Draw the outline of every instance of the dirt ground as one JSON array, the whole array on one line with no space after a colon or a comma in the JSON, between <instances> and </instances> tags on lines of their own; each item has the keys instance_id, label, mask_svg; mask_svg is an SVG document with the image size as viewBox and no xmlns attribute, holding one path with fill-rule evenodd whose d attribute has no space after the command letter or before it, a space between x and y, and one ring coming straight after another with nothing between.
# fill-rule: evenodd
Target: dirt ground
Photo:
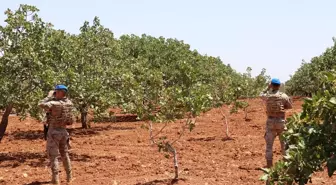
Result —
<instances>
[{"instance_id":1,"label":"dirt ground","mask_svg":"<svg viewBox=\"0 0 336 185\"><path fill-rule=\"evenodd\" d=\"M197 118L197 124L193 132L188 132L175 144L178 154L181 180L175 184L205 185L209 184L224 185L254 185L265 184L258 179L263 173L257 169L265 165L265 153L264 128L266 117L262 99L251 99L248 111L249 120L245 121L243 112L231 115L229 119L230 134L233 140L223 140L225 133L224 125L222 120L221 111L227 111L226 107L213 109ZM71 128L72 144L71 156L75 180L71 184L81 185L92 184L117 185L121 184L132 185L171 184L171 179L174 171L172 158L166 159L163 153L159 153L157 146L150 146L148 130L141 128L144 122L119 122L115 123L107 123L93 124L93 128L85 130L80 129L80 124L76 124ZM0 184L16 185L29 184L29 185L48 184L50 177L50 170L47 166L48 162L45 151L45 142L43 138L43 126L39 123L30 119L20 122L16 116L11 116L8 129L8 134L0 144ZM177 121L166 128L162 135L165 135L172 139L176 138L181 129L182 121ZM316 173L313 178L313 184L336 184L332 178L328 178L326 173ZM294 98L294 109L287 114L300 111L302 101ZM275 158L280 159L280 146L277 138L275 146ZM65 184L65 173L60 162L62 184ZM161 128L163 124L154 124L154 134Z\"/></svg>"}]
</instances>

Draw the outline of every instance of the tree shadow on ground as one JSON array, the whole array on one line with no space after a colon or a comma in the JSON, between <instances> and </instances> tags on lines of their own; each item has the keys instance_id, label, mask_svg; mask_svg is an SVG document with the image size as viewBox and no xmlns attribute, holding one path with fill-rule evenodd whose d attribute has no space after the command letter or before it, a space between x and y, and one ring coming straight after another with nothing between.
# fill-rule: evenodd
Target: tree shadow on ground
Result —
<instances>
[{"instance_id":1,"label":"tree shadow on ground","mask_svg":"<svg viewBox=\"0 0 336 185\"><path fill-rule=\"evenodd\" d=\"M8 134L8 138L9 137L16 140L31 140L44 139L43 131L41 130L33 130L23 131L17 130L19 131L15 131L10 134Z\"/></svg>"},{"instance_id":2,"label":"tree shadow on ground","mask_svg":"<svg viewBox=\"0 0 336 185\"><path fill-rule=\"evenodd\" d=\"M37 153L37 152L33 153L29 152L16 152L14 153L0 153L0 162L1 160L0 168L6 167L10 167L15 168L22 165L27 165L33 167L42 167L47 165L48 163L48 159L46 153L44 152ZM91 155L70 153L70 157L71 161L84 162L86 162L97 159L106 159L114 161L116 161L116 157L114 156L95 156Z\"/></svg>"},{"instance_id":3,"label":"tree shadow on ground","mask_svg":"<svg viewBox=\"0 0 336 185\"><path fill-rule=\"evenodd\" d=\"M184 181L185 183L186 179L161 179L159 180L154 180L149 182L143 183L138 183L134 185L155 185L160 183L161 184L171 185L176 184L181 181Z\"/></svg>"},{"instance_id":4,"label":"tree shadow on ground","mask_svg":"<svg viewBox=\"0 0 336 185\"><path fill-rule=\"evenodd\" d=\"M43 163L46 157L46 154L42 153L36 153L20 152L16 152L14 153L0 153L0 161L2 162L0 165L0 167L13 167L13 168L17 167L26 162L29 161L29 164L34 167L37 166L38 166ZM9 163L5 163L9 161L11 162ZM35 161L30 161L30 160L34 160Z\"/></svg>"},{"instance_id":5,"label":"tree shadow on ground","mask_svg":"<svg viewBox=\"0 0 336 185\"><path fill-rule=\"evenodd\" d=\"M101 125L93 127L88 129L76 128L71 128L67 129L71 137L80 138L89 136L98 135L102 132L112 130L133 130L137 127L113 126L111 124L106 126L105 125L101 126ZM11 138L9 140L13 139L18 140L31 140L44 139L44 135L43 130L34 130L22 131L18 130L13 132L7 136L7 137Z\"/></svg>"},{"instance_id":6,"label":"tree shadow on ground","mask_svg":"<svg viewBox=\"0 0 336 185\"><path fill-rule=\"evenodd\" d=\"M130 130L134 130L137 128L135 127L116 126L112 126L112 124L111 124L107 126L97 126L87 129L77 128L73 128L67 129L69 133L71 136L72 137L78 138L90 136L94 135L98 135L102 132L112 130L119 130L123 131Z\"/></svg>"},{"instance_id":7,"label":"tree shadow on ground","mask_svg":"<svg viewBox=\"0 0 336 185\"><path fill-rule=\"evenodd\" d=\"M234 141L235 139L231 137L225 137L220 140L224 141Z\"/></svg>"},{"instance_id":8,"label":"tree shadow on ground","mask_svg":"<svg viewBox=\"0 0 336 185\"><path fill-rule=\"evenodd\" d=\"M214 137L209 137L195 138L190 138L186 140L188 141L212 141L216 139L216 136L212 136Z\"/></svg>"},{"instance_id":9,"label":"tree shadow on ground","mask_svg":"<svg viewBox=\"0 0 336 185\"><path fill-rule=\"evenodd\" d=\"M44 182L34 181L34 182L26 184L23 185L37 185L50 184L50 182Z\"/></svg>"}]
</instances>

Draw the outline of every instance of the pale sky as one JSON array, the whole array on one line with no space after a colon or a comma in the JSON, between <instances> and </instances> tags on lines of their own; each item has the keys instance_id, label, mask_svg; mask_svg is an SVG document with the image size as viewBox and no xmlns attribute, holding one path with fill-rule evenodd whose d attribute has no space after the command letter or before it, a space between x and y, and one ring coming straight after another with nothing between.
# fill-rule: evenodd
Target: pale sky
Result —
<instances>
[{"instance_id":1,"label":"pale sky","mask_svg":"<svg viewBox=\"0 0 336 185\"><path fill-rule=\"evenodd\" d=\"M7 8L15 9L21 4L29 4L37 6L40 10L40 15L45 21L53 23L57 29L63 29L71 33L78 33L81 25L87 20L92 22L94 16L98 16L104 26L110 28L118 38L121 34L133 34L140 35L144 33L154 36L163 36L167 38L176 38L190 44L193 49L197 49L200 53L220 57L225 64L229 64L239 72L244 72L248 66L252 67L254 76L260 72L262 68L266 68L268 74L274 77L278 77L282 81L288 80L290 75L301 65L302 59L309 61L311 57L321 54L325 49L333 44L332 37L336 35L336 0L330 0L218 0L99 0L93 1L85 0L0 0L0 25L4 19L4 12Z\"/></svg>"}]
</instances>

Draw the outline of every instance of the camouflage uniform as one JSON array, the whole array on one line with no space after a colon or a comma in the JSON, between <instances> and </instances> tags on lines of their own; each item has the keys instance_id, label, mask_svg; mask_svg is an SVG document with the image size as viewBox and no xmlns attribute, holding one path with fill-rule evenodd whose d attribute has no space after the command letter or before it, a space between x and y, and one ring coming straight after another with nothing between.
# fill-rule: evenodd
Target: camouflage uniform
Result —
<instances>
[{"instance_id":1,"label":"camouflage uniform","mask_svg":"<svg viewBox=\"0 0 336 185\"><path fill-rule=\"evenodd\" d=\"M51 113L49 110L46 114L45 118L45 122L44 127L46 133L45 134L45 140L47 140L47 135L49 126L50 116L51 118ZM67 143L68 149L71 149L70 142L70 134L67 140Z\"/></svg>"},{"instance_id":2,"label":"camouflage uniform","mask_svg":"<svg viewBox=\"0 0 336 185\"><path fill-rule=\"evenodd\" d=\"M71 101L66 98L58 100L51 97L47 97L40 102L38 105L47 111L50 111L50 117L48 121L47 145L46 147L49 159L50 159L52 174L52 183L57 184L59 183L59 173L58 158L60 153L67 175L67 181L70 182L72 178L72 173L69 155L68 150L67 139L70 137L66 129L66 125L71 125L73 122L72 112L73 110L73 105Z\"/></svg>"},{"instance_id":3,"label":"camouflage uniform","mask_svg":"<svg viewBox=\"0 0 336 185\"><path fill-rule=\"evenodd\" d=\"M272 164L273 156L273 144L276 137L276 136L280 136L285 129L285 109L290 109L292 108L292 104L289 97L284 93L283 93L278 90L272 90L268 92L267 93L265 89L264 94L261 95L265 97L267 118L266 125L266 132L264 137L266 141L266 155L267 165L269 168ZM285 152L285 143L280 138L281 150L281 151L284 156Z\"/></svg>"}]
</instances>

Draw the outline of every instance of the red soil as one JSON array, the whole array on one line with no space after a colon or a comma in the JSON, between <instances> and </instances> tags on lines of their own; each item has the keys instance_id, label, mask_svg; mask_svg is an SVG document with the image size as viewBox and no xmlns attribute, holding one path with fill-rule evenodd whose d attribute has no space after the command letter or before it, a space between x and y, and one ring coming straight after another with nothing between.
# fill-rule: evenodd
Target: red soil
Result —
<instances>
[{"instance_id":1,"label":"red soil","mask_svg":"<svg viewBox=\"0 0 336 185\"><path fill-rule=\"evenodd\" d=\"M231 115L229 119L230 134L233 140L224 140L225 130L220 111L227 111L226 107L214 109L199 116L195 129L191 132L187 131L175 145L177 150L180 170L180 180L175 184L203 185L207 184L230 185L248 185L266 184L258 180L262 173L258 168L265 166L265 154L264 127L266 118L264 105L260 99L249 100L248 116L249 120L245 121L243 112ZM80 185L103 184L120 185L118 184L135 185L170 184L174 171L172 158L166 159L163 153L159 153L157 146L150 146L148 130L141 128L144 122L119 122L115 123L107 123L93 124L91 129L82 130L79 123L71 127L72 144L71 157L73 166L74 180L72 184ZM19 184L47 184L50 179L50 169L46 166L48 162L45 153L45 143L43 139L42 124L30 119L20 122L16 116L11 116L6 136L0 144L0 184L14 185ZM183 124L182 120L169 125L161 135L165 135L172 140L177 138ZM314 174L313 179L313 184L333 184L333 178L328 178L326 172ZM294 109L287 114L300 111L302 101L298 98L294 98ZM280 158L280 146L277 138L274 152L275 160ZM65 173L60 162L62 184L64 185ZM163 124L154 124L154 134L161 128Z\"/></svg>"}]
</instances>

